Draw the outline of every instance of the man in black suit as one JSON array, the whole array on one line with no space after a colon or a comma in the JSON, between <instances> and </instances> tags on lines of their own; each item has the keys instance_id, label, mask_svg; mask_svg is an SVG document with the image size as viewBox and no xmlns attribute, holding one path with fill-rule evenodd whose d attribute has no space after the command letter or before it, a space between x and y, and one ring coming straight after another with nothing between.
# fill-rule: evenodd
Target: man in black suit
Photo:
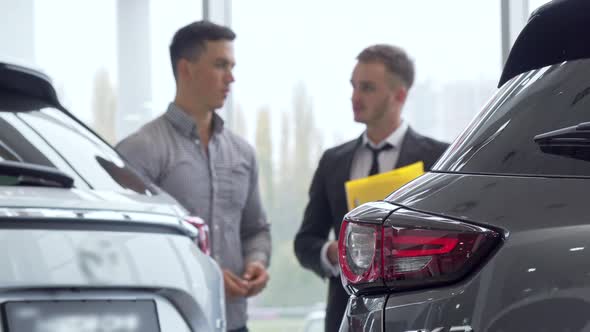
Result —
<instances>
[{"instance_id":1,"label":"man in black suit","mask_svg":"<svg viewBox=\"0 0 590 332\"><path fill-rule=\"evenodd\" d=\"M366 131L359 138L328 150L323 155L313 178L309 193L310 198L304 214L302 223L295 239L295 253L301 265L311 270L323 278L329 277L329 285L325 330L330 332L338 330L344 313L348 298L339 278L337 241L330 241L328 237L331 230L338 237L343 216L348 212L344 185L346 181L384 172L420 161L424 161L425 169L428 171L449 145L420 135L411 129L401 117L401 112L414 79L414 64L402 49L389 45L374 45L363 50L357 57L358 61L353 71L351 81L353 90L352 103L355 121L366 125Z\"/></svg>"}]
</instances>

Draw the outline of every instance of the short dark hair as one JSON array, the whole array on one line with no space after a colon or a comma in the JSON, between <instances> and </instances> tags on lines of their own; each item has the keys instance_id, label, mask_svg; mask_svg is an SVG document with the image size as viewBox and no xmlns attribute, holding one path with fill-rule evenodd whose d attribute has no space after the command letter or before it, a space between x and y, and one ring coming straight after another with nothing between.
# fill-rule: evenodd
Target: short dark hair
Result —
<instances>
[{"instance_id":1,"label":"short dark hair","mask_svg":"<svg viewBox=\"0 0 590 332\"><path fill-rule=\"evenodd\" d=\"M364 63L373 62L378 62L383 63L389 73L399 76L408 89L411 88L414 82L415 73L414 64L405 51L401 48L396 46L384 44L376 44L366 48L357 56L357 60Z\"/></svg>"},{"instance_id":2,"label":"short dark hair","mask_svg":"<svg viewBox=\"0 0 590 332\"><path fill-rule=\"evenodd\" d=\"M218 25L209 21L202 20L187 25L179 29L175 34L169 47L172 66L174 77L177 78L177 64L180 59L184 59L192 61L197 59L206 48L206 41L215 41L224 40L233 41L237 35L229 28L224 26Z\"/></svg>"}]
</instances>

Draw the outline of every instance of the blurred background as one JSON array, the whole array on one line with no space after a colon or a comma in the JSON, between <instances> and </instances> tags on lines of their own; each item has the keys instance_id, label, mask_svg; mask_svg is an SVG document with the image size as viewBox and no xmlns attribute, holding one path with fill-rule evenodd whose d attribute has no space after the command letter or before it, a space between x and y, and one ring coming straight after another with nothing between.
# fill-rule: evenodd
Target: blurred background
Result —
<instances>
[{"instance_id":1,"label":"blurred background","mask_svg":"<svg viewBox=\"0 0 590 332\"><path fill-rule=\"evenodd\" d=\"M255 146L259 160L261 193L272 225L274 246L269 287L249 304L252 331L320 331L327 284L298 265L293 253L293 237L300 223L310 181L320 156L325 149L357 137L362 133L363 126L352 122L350 75L357 55L364 47L377 43L389 43L403 47L415 61L417 76L402 116L418 131L444 141L451 142L494 93L507 52L530 13L547 0L475 0L436 1L430 0L298 1L246 0L0 0L0 58L34 65L52 77L62 102L70 111L93 128L113 145L165 110L175 91L168 50L173 33L183 25L205 18L232 27L236 33L235 50L237 63L232 93L221 114L231 128Z\"/></svg>"}]
</instances>

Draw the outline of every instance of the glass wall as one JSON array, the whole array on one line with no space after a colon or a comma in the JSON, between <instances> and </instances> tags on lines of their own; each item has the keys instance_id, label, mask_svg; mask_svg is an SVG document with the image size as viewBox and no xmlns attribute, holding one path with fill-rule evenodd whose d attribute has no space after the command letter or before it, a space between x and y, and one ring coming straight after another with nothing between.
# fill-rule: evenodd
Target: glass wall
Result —
<instances>
[{"instance_id":1,"label":"glass wall","mask_svg":"<svg viewBox=\"0 0 590 332\"><path fill-rule=\"evenodd\" d=\"M34 60L38 67L47 73L53 80L62 104L87 123L93 124L93 103L96 95L100 93L103 98L114 98L117 79L117 51L116 47L117 29L117 0L97 1L53 0L51 1L33 1L34 32L33 37L35 49Z\"/></svg>"},{"instance_id":2,"label":"glass wall","mask_svg":"<svg viewBox=\"0 0 590 332\"><path fill-rule=\"evenodd\" d=\"M203 16L202 9L203 5L201 0L151 0L151 14L150 21L151 29L152 81L152 99L150 106L153 115L162 113L173 99L175 95L175 85L169 53L169 46L175 32L181 27L194 21L200 20Z\"/></svg>"},{"instance_id":3,"label":"glass wall","mask_svg":"<svg viewBox=\"0 0 590 332\"><path fill-rule=\"evenodd\" d=\"M293 254L293 237L300 224L311 177L320 155L325 149L357 137L363 132L363 126L353 122L350 79L356 56L364 47L377 43L390 43L403 47L415 61L417 74L416 81L403 112L404 119L419 132L448 142L452 140L480 109L495 90L501 70L501 22L499 1L471 1L467 0L439 2L422 0L406 1L398 0L384 1L370 0L359 2L301 0L297 1L250 0L233 2L232 20L237 36L235 77L232 122L234 128L254 144L258 152L263 197L272 223L274 245L269 288L253 301L252 314L261 330L273 323L264 319L272 315L280 318L282 326L302 327L305 315L320 311L326 295L326 284L311 272L300 267ZM316 304L319 310L309 309Z\"/></svg>"},{"instance_id":4,"label":"glass wall","mask_svg":"<svg viewBox=\"0 0 590 332\"><path fill-rule=\"evenodd\" d=\"M0 24L3 56L37 66L51 76L63 104L73 113L96 130L111 143L115 143L150 119L163 112L174 96L175 86L170 64L168 47L173 34L180 26L202 18L202 0L99 0L87 1L67 0L24 0L17 3L7 0L0 0ZM19 20L11 20L16 15Z\"/></svg>"},{"instance_id":5,"label":"glass wall","mask_svg":"<svg viewBox=\"0 0 590 332\"><path fill-rule=\"evenodd\" d=\"M501 70L501 32L500 1L438 1L418 0L312 1L234 0L231 7L232 26L237 34L235 45L237 63L230 107L223 114L231 127L255 146L258 155L262 196L272 224L274 246L269 287L251 302L255 331L265 331L259 322L268 321L267 330L296 331L302 327L305 316L321 309L326 296L325 282L298 265L293 253L293 237L300 224L310 180L320 155L325 149L358 137L364 128L352 120L350 79L356 56L364 47L377 43L390 43L403 47L415 61L417 77L403 112L404 119L420 133L450 142L479 110L495 90ZM168 47L173 34L180 26L203 17L201 0L98 0L88 1L66 0L0 0L0 17L17 17L21 19L0 19L0 52L35 62L53 78L63 102L71 111L114 143L163 111L174 96L174 84L168 52ZM529 0L530 11L547 1Z\"/></svg>"}]
</instances>

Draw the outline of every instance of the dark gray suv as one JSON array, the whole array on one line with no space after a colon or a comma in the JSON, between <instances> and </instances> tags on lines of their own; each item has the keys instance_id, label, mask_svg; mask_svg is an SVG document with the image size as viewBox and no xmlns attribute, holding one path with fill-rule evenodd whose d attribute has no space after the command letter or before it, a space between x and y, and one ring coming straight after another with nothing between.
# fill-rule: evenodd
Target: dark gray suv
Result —
<instances>
[{"instance_id":1,"label":"dark gray suv","mask_svg":"<svg viewBox=\"0 0 590 332\"><path fill-rule=\"evenodd\" d=\"M343 283L351 295L340 331L439 332L567 331L572 332L590 331L590 157L590 44L582 34L590 25L590 0L552 1L534 13L512 49L500 81L500 89L440 159L432 171L398 190L381 202L370 203L353 210L345 217L339 238L340 260Z\"/></svg>"}]
</instances>

